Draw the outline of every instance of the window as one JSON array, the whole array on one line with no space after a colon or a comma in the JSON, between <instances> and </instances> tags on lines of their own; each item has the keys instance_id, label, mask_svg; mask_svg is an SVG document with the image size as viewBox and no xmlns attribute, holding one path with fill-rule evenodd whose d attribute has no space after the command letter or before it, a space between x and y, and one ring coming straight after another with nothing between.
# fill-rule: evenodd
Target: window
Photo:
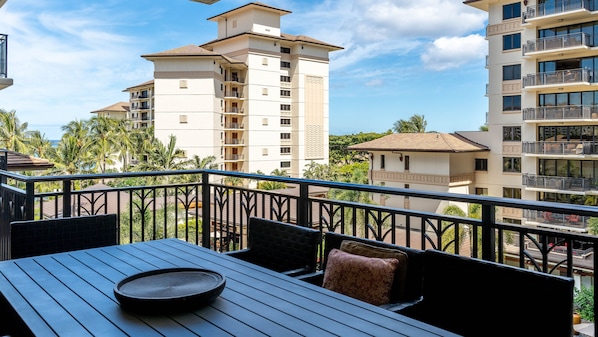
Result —
<instances>
[{"instance_id":1,"label":"window","mask_svg":"<svg viewBox=\"0 0 598 337\"><path fill-rule=\"evenodd\" d=\"M517 18L521 16L521 4L522 3L518 2L516 3L505 5L503 5L503 20L509 20L507 19Z\"/></svg>"},{"instance_id":2,"label":"window","mask_svg":"<svg viewBox=\"0 0 598 337\"><path fill-rule=\"evenodd\" d=\"M507 126L503 127L503 141L521 141L521 127L517 126L516 127L512 126Z\"/></svg>"},{"instance_id":3,"label":"window","mask_svg":"<svg viewBox=\"0 0 598 337\"><path fill-rule=\"evenodd\" d=\"M286 61L281 61L281 68L290 68L291 66L290 62Z\"/></svg>"},{"instance_id":4,"label":"window","mask_svg":"<svg viewBox=\"0 0 598 337\"><path fill-rule=\"evenodd\" d=\"M179 115L179 120L180 124L184 124L188 123L188 120L187 115Z\"/></svg>"},{"instance_id":5,"label":"window","mask_svg":"<svg viewBox=\"0 0 598 337\"><path fill-rule=\"evenodd\" d=\"M281 133L280 135L280 139L291 139L291 133Z\"/></svg>"},{"instance_id":6,"label":"window","mask_svg":"<svg viewBox=\"0 0 598 337\"><path fill-rule=\"evenodd\" d=\"M180 89L184 89L188 88L187 80L179 80L179 87Z\"/></svg>"},{"instance_id":7,"label":"window","mask_svg":"<svg viewBox=\"0 0 598 337\"><path fill-rule=\"evenodd\" d=\"M405 165L404 169L405 171L409 171L410 167L410 157L408 156L404 156L404 161Z\"/></svg>"},{"instance_id":8,"label":"window","mask_svg":"<svg viewBox=\"0 0 598 337\"><path fill-rule=\"evenodd\" d=\"M512 80L520 80L521 78L521 66L522 65L518 64L517 65L513 65L503 66L503 81Z\"/></svg>"},{"instance_id":9,"label":"window","mask_svg":"<svg viewBox=\"0 0 598 337\"><path fill-rule=\"evenodd\" d=\"M503 217L502 222L511 224L522 225L521 220L517 219L508 218L504 218Z\"/></svg>"},{"instance_id":10,"label":"window","mask_svg":"<svg viewBox=\"0 0 598 337\"><path fill-rule=\"evenodd\" d=\"M385 155L381 155L380 158L380 169L385 169Z\"/></svg>"},{"instance_id":11,"label":"window","mask_svg":"<svg viewBox=\"0 0 598 337\"><path fill-rule=\"evenodd\" d=\"M510 188L504 187L503 190L503 196L504 198L508 198L521 199L521 189L519 188Z\"/></svg>"},{"instance_id":12,"label":"window","mask_svg":"<svg viewBox=\"0 0 598 337\"><path fill-rule=\"evenodd\" d=\"M521 110L521 96L519 95L515 95L513 96L503 96L503 111L514 111Z\"/></svg>"},{"instance_id":13,"label":"window","mask_svg":"<svg viewBox=\"0 0 598 337\"><path fill-rule=\"evenodd\" d=\"M291 162L289 161L284 161L280 163L280 167L283 168L290 168L291 164Z\"/></svg>"},{"instance_id":14,"label":"window","mask_svg":"<svg viewBox=\"0 0 598 337\"><path fill-rule=\"evenodd\" d=\"M290 97L291 95L291 91L289 90L280 90L280 96L285 97Z\"/></svg>"},{"instance_id":15,"label":"window","mask_svg":"<svg viewBox=\"0 0 598 337\"><path fill-rule=\"evenodd\" d=\"M268 95L268 88L262 88L262 95Z\"/></svg>"},{"instance_id":16,"label":"window","mask_svg":"<svg viewBox=\"0 0 598 337\"><path fill-rule=\"evenodd\" d=\"M281 47L280 50L281 53L290 54L290 50L291 51L289 47Z\"/></svg>"},{"instance_id":17,"label":"window","mask_svg":"<svg viewBox=\"0 0 598 337\"><path fill-rule=\"evenodd\" d=\"M280 81L283 82L291 82L291 78L292 77L288 76L281 75L280 77Z\"/></svg>"},{"instance_id":18,"label":"window","mask_svg":"<svg viewBox=\"0 0 598 337\"><path fill-rule=\"evenodd\" d=\"M291 148L289 147L281 147L280 149L280 153L283 154L290 154L291 152Z\"/></svg>"},{"instance_id":19,"label":"window","mask_svg":"<svg viewBox=\"0 0 598 337\"><path fill-rule=\"evenodd\" d=\"M518 33L516 34L504 35L503 38L503 50L520 49L521 47L521 35L522 34Z\"/></svg>"},{"instance_id":20,"label":"window","mask_svg":"<svg viewBox=\"0 0 598 337\"><path fill-rule=\"evenodd\" d=\"M475 170L478 171L486 171L488 170L488 166L487 159L482 159L476 158L475 161Z\"/></svg>"},{"instance_id":21,"label":"window","mask_svg":"<svg viewBox=\"0 0 598 337\"><path fill-rule=\"evenodd\" d=\"M475 194L478 195L488 195L488 189L486 188L475 188Z\"/></svg>"},{"instance_id":22,"label":"window","mask_svg":"<svg viewBox=\"0 0 598 337\"><path fill-rule=\"evenodd\" d=\"M289 104L281 104L280 106L280 110L285 111L290 111L291 109L291 105Z\"/></svg>"},{"instance_id":23,"label":"window","mask_svg":"<svg viewBox=\"0 0 598 337\"><path fill-rule=\"evenodd\" d=\"M287 118L281 118L280 123L282 125L287 125L287 126L291 125L291 119Z\"/></svg>"},{"instance_id":24,"label":"window","mask_svg":"<svg viewBox=\"0 0 598 337\"><path fill-rule=\"evenodd\" d=\"M521 172L521 158L519 157L503 157L503 172Z\"/></svg>"}]
</instances>

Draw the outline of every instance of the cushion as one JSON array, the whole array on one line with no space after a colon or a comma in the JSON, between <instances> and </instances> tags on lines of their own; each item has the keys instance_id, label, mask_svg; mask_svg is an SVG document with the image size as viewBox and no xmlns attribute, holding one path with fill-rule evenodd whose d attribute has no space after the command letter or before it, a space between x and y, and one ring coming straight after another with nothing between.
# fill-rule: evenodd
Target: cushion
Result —
<instances>
[{"instance_id":1,"label":"cushion","mask_svg":"<svg viewBox=\"0 0 598 337\"><path fill-rule=\"evenodd\" d=\"M352 254L336 249L332 249L328 256L327 266L324 272L323 287L330 290L367 302L376 305L388 304L390 300L390 293L396 271L399 261L394 258L373 258Z\"/></svg>"},{"instance_id":2,"label":"cushion","mask_svg":"<svg viewBox=\"0 0 598 337\"><path fill-rule=\"evenodd\" d=\"M348 240L342 240L340 248L341 250L352 254L373 258L394 258L398 260L399 264L396 271L395 278L391 292L391 300L395 300L404 297L408 263L408 254L399 250L375 246L356 241Z\"/></svg>"}]
</instances>

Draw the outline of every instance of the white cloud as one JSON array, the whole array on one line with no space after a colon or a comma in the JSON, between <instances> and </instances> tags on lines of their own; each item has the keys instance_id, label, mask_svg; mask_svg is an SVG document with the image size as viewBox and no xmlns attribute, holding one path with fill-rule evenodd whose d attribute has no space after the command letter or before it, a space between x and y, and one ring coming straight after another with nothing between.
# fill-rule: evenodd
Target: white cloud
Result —
<instances>
[{"instance_id":1,"label":"white cloud","mask_svg":"<svg viewBox=\"0 0 598 337\"><path fill-rule=\"evenodd\" d=\"M444 37L437 39L426 48L425 52L421 55L421 59L425 67L432 70L439 71L458 67L471 61L483 57L487 54L487 42L482 36L475 34L464 37Z\"/></svg>"}]
</instances>

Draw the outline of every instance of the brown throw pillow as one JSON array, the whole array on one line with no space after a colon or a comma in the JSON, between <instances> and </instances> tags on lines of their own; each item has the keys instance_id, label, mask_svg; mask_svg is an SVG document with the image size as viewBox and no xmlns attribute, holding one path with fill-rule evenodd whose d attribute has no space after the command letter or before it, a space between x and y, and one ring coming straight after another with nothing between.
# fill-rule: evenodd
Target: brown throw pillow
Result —
<instances>
[{"instance_id":1,"label":"brown throw pillow","mask_svg":"<svg viewBox=\"0 0 598 337\"><path fill-rule=\"evenodd\" d=\"M397 268L393 287L391 290L391 300L394 301L398 300L404 296L406 282L408 262L408 254L397 249L393 249L375 246L356 241L348 240L342 240L340 248L341 250L349 253L372 258L394 258L398 260L399 264Z\"/></svg>"},{"instance_id":2,"label":"brown throw pillow","mask_svg":"<svg viewBox=\"0 0 598 337\"><path fill-rule=\"evenodd\" d=\"M387 259L371 258L347 253L337 249L334 249L329 253L327 265L324 274L323 287L336 292L376 305L388 304L390 300L390 292L396 269L399 264L399 260L392 258Z\"/></svg>"}]
</instances>

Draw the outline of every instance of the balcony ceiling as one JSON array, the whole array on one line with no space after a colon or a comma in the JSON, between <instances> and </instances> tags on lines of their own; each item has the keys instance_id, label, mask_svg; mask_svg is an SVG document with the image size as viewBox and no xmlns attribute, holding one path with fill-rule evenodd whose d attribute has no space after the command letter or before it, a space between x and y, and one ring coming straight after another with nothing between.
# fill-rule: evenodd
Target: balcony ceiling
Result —
<instances>
[{"instance_id":1,"label":"balcony ceiling","mask_svg":"<svg viewBox=\"0 0 598 337\"><path fill-rule=\"evenodd\" d=\"M0 78L0 90L1 90L13 85L13 79L9 78ZM0 4L1 4L1 0L0 0Z\"/></svg>"}]
</instances>

